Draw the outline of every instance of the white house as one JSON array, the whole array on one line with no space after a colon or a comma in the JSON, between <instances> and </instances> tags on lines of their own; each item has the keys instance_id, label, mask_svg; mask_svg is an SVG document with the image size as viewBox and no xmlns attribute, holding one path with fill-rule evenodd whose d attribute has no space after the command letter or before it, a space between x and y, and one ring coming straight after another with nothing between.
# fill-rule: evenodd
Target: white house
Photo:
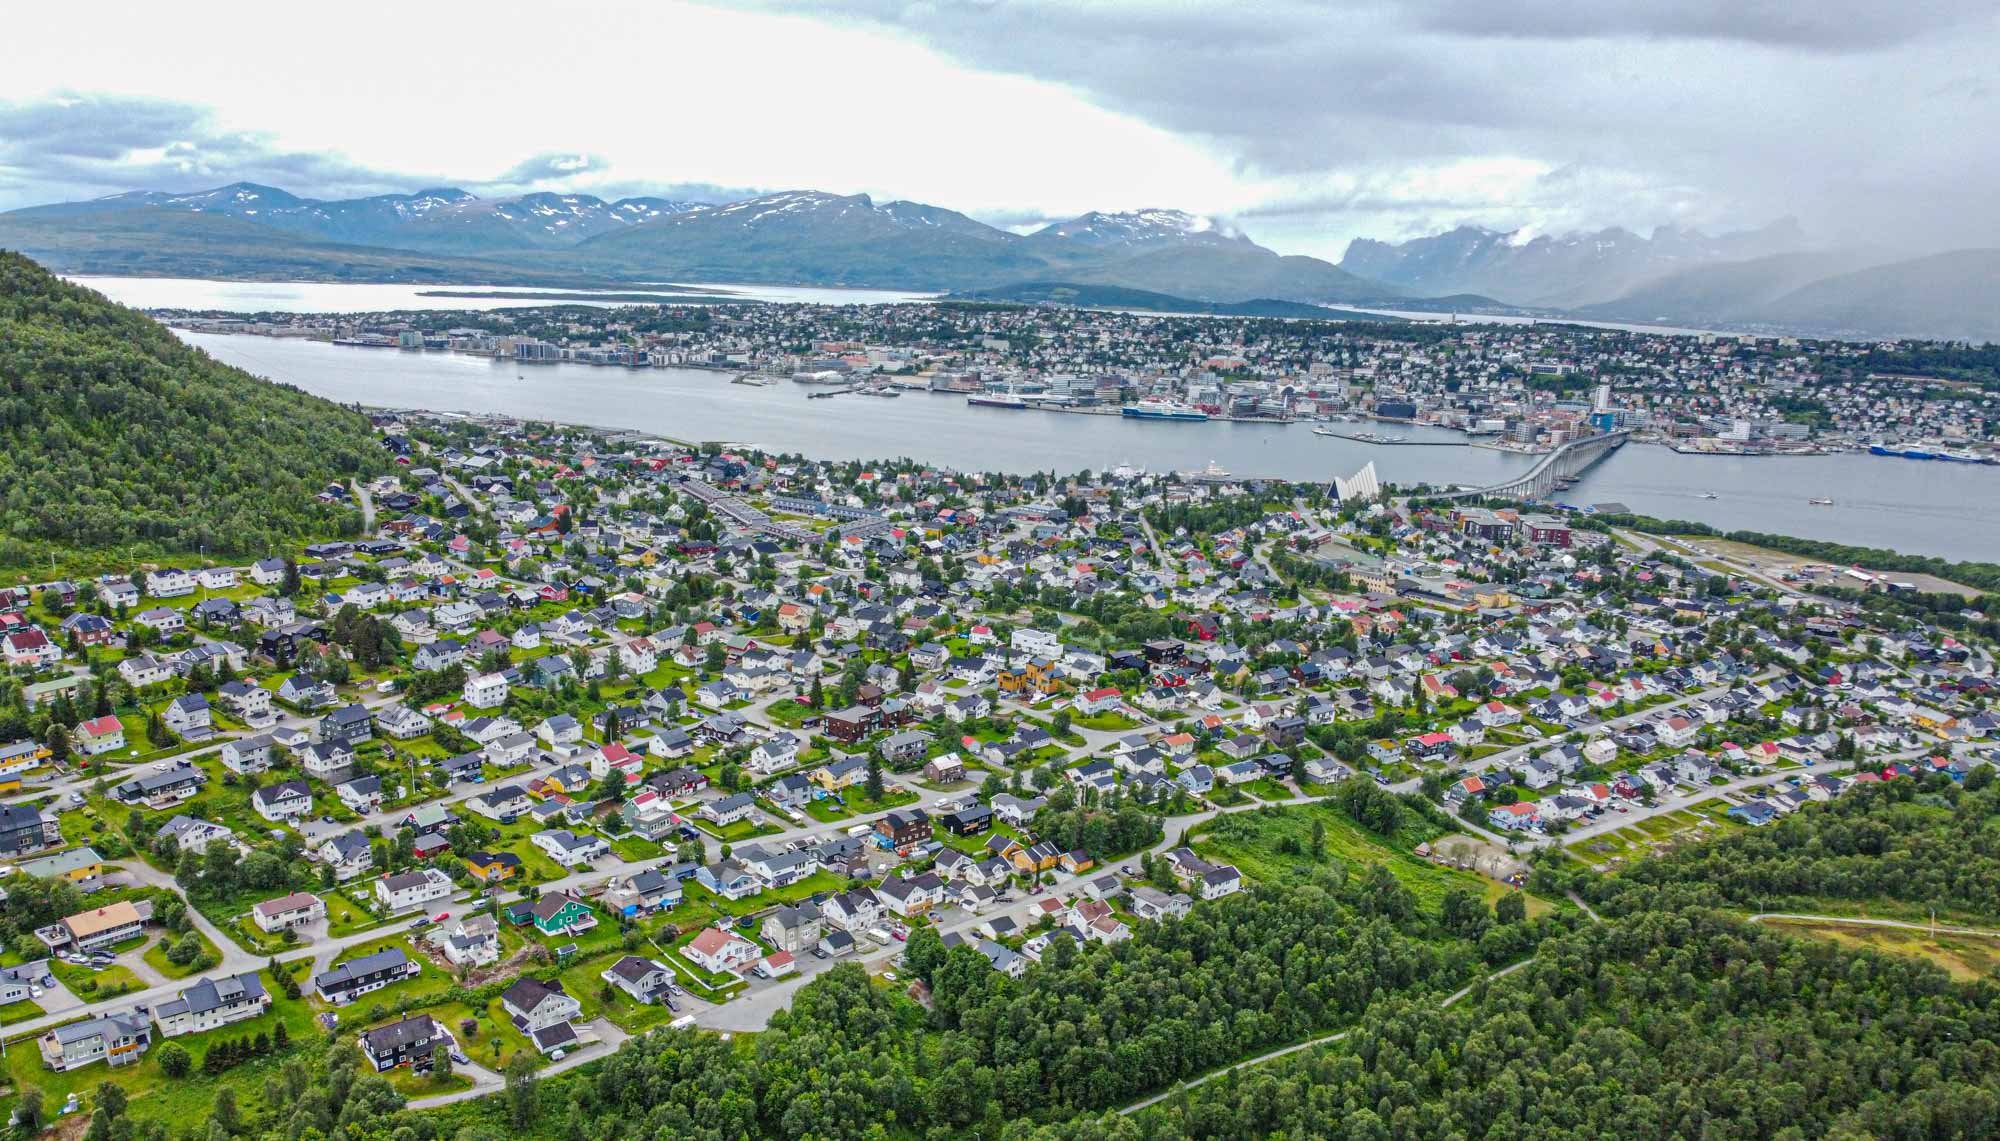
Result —
<instances>
[{"instance_id":1,"label":"white house","mask_svg":"<svg viewBox=\"0 0 2000 1141\"><path fill-rule=\"evenodd\" d=\"M504 704L509 692L509 683L503 674L494 673L472 676L465 681L462 693L464 701L475 708L496 708Z\"/></svg>"},{"instance_id":2,"label":"white house","mask_svg":"<svg viewBox=\"0 0 2000 1141\"><path fill-rule=\"evenodd\" d=\"M309 893L300 892L257 903L252 910L252 918L260 930L270 933L301 927L326 917L326 907L323 900Z\"/></svg>"},{"instance_id":3,"label":"white house","mask_svg":"<svg viewBox=\"0 0 2000 1141\"><path fill-rule=\"evenodd\" d=\"M451 879L443 872L433 868L425 868L416 871L386 876L374 882L374 890L378 901L387 912L394 913L415 910L450 898L454 888Z\"/></svg>"},{"instance_id":4,"label":"white house","mask_svg":"<svg viewBox=\"0 0 2000 1141\"><path fill-rule=\"evenodd\" d=\"M310 788L305 781L289 781L260 787L254 791L251 797L254 809L267 820L280 823L296 820L310 815L312 811L312 797Z\"/></svg>"}]
</instances>

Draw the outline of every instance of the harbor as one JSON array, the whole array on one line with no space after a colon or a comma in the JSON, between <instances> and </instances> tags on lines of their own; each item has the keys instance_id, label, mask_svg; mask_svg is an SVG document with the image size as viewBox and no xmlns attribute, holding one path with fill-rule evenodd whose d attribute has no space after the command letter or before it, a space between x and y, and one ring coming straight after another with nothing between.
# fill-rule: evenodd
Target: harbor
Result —
<instances>
[{"instance_id":1,"label":"harbor","mask_svg":"<svg viewBox=\"0 0 2000 1141\"><path fill-rule=\"evenodd\" d=\"M345 403L473 411L650 432L678 439L743 441L776 451L843 459L913 458L962 470L1026 472L1111 467L1125 461L1155 472L1191 471L1211 460L1229 471L1325 481L1375 461L1385 483L1486 487L1526 473L1541 458L1489 447L1392 447L1315 434L1311 423L1164 423L1107 415L995 415L999 409L969 407L965 394L909 394L908 399L807 399L811 385L746 386L729 383L735 373L669 368L633 372L565 363L519 372L512 364L449 353L369 353L314 341L177 332L230 365ZM2000 467L1953 464L1957 479L1939 480L1940 464L1847 453L1800 456L1775 465L1755 456L1687 456L1659 444L1635 440L1584 473L1563 499L1580 505L1616 501L1644 514L1738 529L1847 541L1866 533L1875 545L1957 559L2000 559ZM1393 432L1413 440L1466 441L1462 432L1422 425L1398 425ZM1833 498L1833 506L1808 507L1814 497Z\"/></svg>"}]
</instances>

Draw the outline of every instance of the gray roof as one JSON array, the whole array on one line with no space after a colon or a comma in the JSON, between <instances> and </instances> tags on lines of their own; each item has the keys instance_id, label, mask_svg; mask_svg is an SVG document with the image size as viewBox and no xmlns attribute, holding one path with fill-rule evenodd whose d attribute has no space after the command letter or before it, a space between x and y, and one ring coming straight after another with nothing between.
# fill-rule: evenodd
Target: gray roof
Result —
<instances>
[{"instance_id":1,"label":"gray roof","mask_svg":"<svg viewBox=\"0 0 2000 1141\"><path fill-rule=\"evenodd\" d=\"M198 1015L229 1006L256 1001L266 994L257 972L253 971L217 980L204 979L184 990L174 999L161 1003L155 1011L155 1017L161 1020L184 1014Z\"/></svg>"}]
</instances>

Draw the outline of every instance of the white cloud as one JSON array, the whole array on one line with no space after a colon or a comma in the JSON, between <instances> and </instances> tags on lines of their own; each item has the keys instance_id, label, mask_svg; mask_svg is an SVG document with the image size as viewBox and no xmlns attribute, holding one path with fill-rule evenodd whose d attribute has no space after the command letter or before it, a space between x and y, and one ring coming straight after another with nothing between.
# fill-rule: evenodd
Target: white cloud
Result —
<instances>
[{"instance_id":1,"label":"white cloud","mask_svg":"<svg viewBox=\"0 0 2000 1141\"><path fill-rule=\"evenodd\" d=\"M1350 236L1402 237L1469 221L1498 228L1756 224L1793 212L1822 237L1963 245L2000 242L2000 218L1984 202L2000 171L2000 109L1986 77L2000 34L2000 10L1969 0L1917 0L1899 9L1857 0L1803 6L1778 0L1533 0L1508 13L1484 0L1269 0L1255 4L1169 0L826 0L811 7L616 0L573 6L498 0L476 6L359 0L324 13L229 2L189 9L127 2L28 6L7 15L11 43L78 47L8 53L0 72L0 208L172 178L174 188L258 176L304 193L371 192L452 183L499 192L531 186L619 195L690 186L818 189L929 201L1013 227L1090 210L1172 207L1241 220L1259 242L1336 258Z\"/></svg>"},{"instance_id":2,"label":"white cloud","mask_svg":"<svg viewBox=\"0 0 2000 1141\"><path fill-rule=\"evenodd\" d=\"M968 211L1079 210L1127 197L1141 186L1208 210L1234 205L1239 187L1226 162L1194 142L1096 105L1060 84L968 69L907 38L780 15L718 10L681 3L609 3L569 8L501 2L477 6L349 3L336 18L287 16L267 5L206 7L198 21L171 7L135 6L113 21L76 6L46 5L10 16L17 42L92 42L90 53L38 52L0 68L0 97L22 103L76 89L106 96L174 101L211 109L219 130L262 132L277 150L337 155L356 167L449 181L492 181L530 154L570 155L565 188L683 182L822 189L921 199Z\"/></svg>"}]
</instances>

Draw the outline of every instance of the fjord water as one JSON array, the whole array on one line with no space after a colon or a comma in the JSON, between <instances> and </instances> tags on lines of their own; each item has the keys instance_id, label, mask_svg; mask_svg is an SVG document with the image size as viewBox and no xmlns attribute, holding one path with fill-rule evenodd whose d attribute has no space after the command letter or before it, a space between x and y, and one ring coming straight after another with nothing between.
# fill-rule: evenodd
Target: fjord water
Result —
<instances>
[{"instance_id":1,"label":"fjord water","mask_svg":"<svg viewBox=\"0 0 2000 1141\"><path fill-rule=\"evenodd\" d=\"M72 276L69 280L98 291L114 301L141 309L213 310L236 313L368 313L405 310L468 311L569 304L588 304L609 307L633 304L632 295L650 292L657 286L639 283L601 292L563 287L487 286L472 284L401 284L235 281L179 278ZM900 291L785 286L673 283L674 291L659 291L660 304L683 303L691 296L721 295L736 299L777 303L844 304L884 304L930 300L935 294ZM564 300L478 297L487 292L560 295ZM607 294L604 302L578 299L592 292Z\"/></svg>"},{"instance_id":2,"label":"fjord water","mask_svg":"<svg viewBox=\"0 0 2000 1141\"><path fill-rule=\"evenodd\" d=\"M644 431L684 440L721 440L827 458L910 458L960 469L1065 472L1131 463L1155 471L1198 469L1212 461L1235 473L1317 481L1350 473L1372 460L1385 481L1484 485L1528 469L1534 458L1478 447L1384 446L1315 435L1306 424L1155 422L1101 416L967 407L963 397L917 391L893 400L852 395L813 400L808 387L782 382L762 388L730 384L731 373L688 369L633 370L572 364L522 366L465 355L337 346L321 342L181 332L184 339L226 362L342 403L502 415ZM2000 468L1855 455L1733 458L1682 455L1660 446L1627 445L1588 473L1563 499L1579 505L1616 501L1645 514L1705 522L1723 529L1757 530L1962 559L2000 560ZM1397 425L1384 431L1412 440L1463 441L1457 432ZM1818 496L1836 500L1830 508L1807 505Z\"/></svg>"}]
</instances>

